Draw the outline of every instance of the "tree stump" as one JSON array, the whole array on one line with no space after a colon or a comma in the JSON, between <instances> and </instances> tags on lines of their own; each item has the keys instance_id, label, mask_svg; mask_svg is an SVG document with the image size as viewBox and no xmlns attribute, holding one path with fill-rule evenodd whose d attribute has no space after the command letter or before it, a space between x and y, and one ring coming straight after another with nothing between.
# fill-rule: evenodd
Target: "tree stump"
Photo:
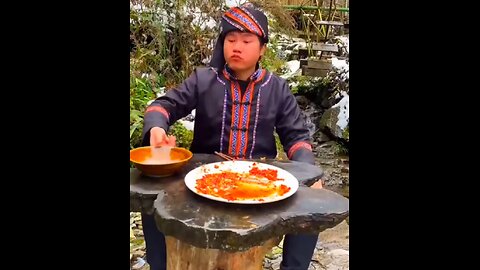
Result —
<instances>
[{"instance_id":1,"label":"tree stump","mask_svg":"<svg viewBox=\"0 0 480 270\"><path fill-rule=\"evenodd\" d=\"M207 249L199 248L170 236L166 236L167 258L167 269L172 270L196 270L200 269L205 270L262 270L264 257L270 250L280 242L281 238L276 238L270 239L261 245L252 247L244 251L234 252L225 251L218 249Z\"/></svg>"}]
</instances>

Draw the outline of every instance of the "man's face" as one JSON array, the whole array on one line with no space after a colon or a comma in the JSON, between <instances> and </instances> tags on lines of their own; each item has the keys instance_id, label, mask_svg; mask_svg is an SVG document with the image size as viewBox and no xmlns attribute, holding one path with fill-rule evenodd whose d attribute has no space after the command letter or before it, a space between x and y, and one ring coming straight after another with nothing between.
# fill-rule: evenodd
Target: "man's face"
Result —
<instances>
[{"instance_id":1,"label":"man's face","mask_svg":"<svg viewBox=\"0 0 480 270\"><path fill-rule=\"evenodd\" d=\"M264 54L266 45L260 46L260 41L257 35L250 33L243 32L237 31L231 31L226 35L224 43L224 57L229 67L236 72L241 71L246 71L252 68L254 68L259 59L260 56Z\"/></svg>"}]
</instances>

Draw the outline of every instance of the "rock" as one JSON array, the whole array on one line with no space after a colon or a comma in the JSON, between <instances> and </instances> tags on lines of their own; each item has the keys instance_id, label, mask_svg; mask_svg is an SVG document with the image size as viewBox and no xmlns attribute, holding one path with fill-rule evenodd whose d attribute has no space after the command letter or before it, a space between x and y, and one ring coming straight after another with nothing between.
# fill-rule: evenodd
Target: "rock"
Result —
<instances>
[{"instance_id":1,"label":"rock","mask_svg":"<svg viewBox=\"0 0 480 270\"><path fill-rule=\"evenodd\" d=\"M323 265L322 265L317 261L312 261L308 269L309 270L322 270L324 269Z\"/></svg>"},{"instance_id":2,"label":"rock","mask_svg":"<svg viewBox=\"0 0 480 270\"><path fill-rule=\"evenodd\" d=\"M335 149L334 148L329 146L330 141L326 143L316 147L314 150L314 154L317 159L317 161L330 160L332 160L334 164L335 162L335 158L337 157L334 152Z\"/></svg>"},{"instance_id":3,"label":"rock","mask_svg":"<svg viewBox=\"0 0 480 270\"><path fill-rule=\"evenodd\" d=\"M338 172L334 169L325 169L325 176L324 178L325 186L332 187L338 187L343 185L344 183L344 181L339 172ZM327 188L330 189L332 188Z\"/></svg>"},{"instance_id":4,"label":"rock","mask_svg":"<svg viewBox=\"0 0 480 270\"><path fill-rule=\"evenodd\" d=\"M131 240L136 238L132 229L132 227L130 227L130 238Z\"/></svg>"},{"instance_id":5,"label":"rock","mask_svg":"<svg viewBox=\"0 0 480 270\"><path fill-rule=\"evenodd\" d=\"M318 146L319 150L321 148L329 148L337 144L336 143L335 141L329 141L327 142L326 142Z\"/></svg>"},{"instance_id":6,"label":"rock","mask_svg":"<svg viewBox=\"0 0 480 270\"><path fill-rule=\"evenodd\" d=\"M345 186L349 186L349 176L347 175L345 176L343 176L342 179L342 185Z\"/></svg>"},{"instance_id":7,"label":"rock","mask_svg":"<svg viewBox=\"0 0 480 270\"><path fill-rule=\"evenodd\" d=\"M309 105L311 101L307 98L304 96L296 96L296 99L299 106L301 110L305 110L305 107L306 109L307 105Z\"/></svg>"},{"instance_id":8,"label":"rock","mask_svg":"<svg viewBox=\"0 0 480 270\"><path fill-rule=\"evenodd\" d=\"M329 270L338 269L349 269L349 241L347 237L349 233L349 226L344 220L343 222L332 228L326 230L320 233L319 240L320 245L323 247L323 250L316 251L312 257L312 262L316 268L308 268L311 269L319 270L320 269L324 270L329 269Z\"/></svg>"},{"instance_id":9,"label":"rock","mask_svg":"<svg viewBox=\"0 0 480 270\"><path fill-rule=\"evenodd\" d=\"M280 265L282 261L282 257L280 257L278 258L272 262L271 269L274 270L280 269Z\"/></svg>"},{"instance_id":10,"label":"rock","mask_svg":"<svg viewBox=\"0 0 480 270\"><path fill-rule=\"evenodd\" d=\"M135 258L143 257L145 255L145 251L143 250L136 250L130 254L133 255L134 259Z\"/></svg>"},{"instance_id":11,"label":"rock","mask_svg":"<svg viewBox=\"0 0 480 270\"><path fill-rule=\"evenodd\" d=\"M327 96L329 95L326 91L325 93L327 93L323 96L320 106L321 104L321 107L326 109L330 108L335 104L336 100L337 99L331 96Z\"/></svg>"},{"instance_id":12,"label":"rock","mask_svg":"<svg viewBox=\"0 0 480 270\"><path fill-rule=\"evenodd\" d=\"M347 255L347 256L349 255L349 251L342 249L335 249L330 251L327 253L333 256L342 256Z\"/></svg>"},{"instance_id":13,"label":"rock","mask_svg":"<svg viewBox=\"0 0 480 270\"><path fill-rule=\"evenodd\" d=\"M141 258L137 258L137 262L131 267L132 269L133 270L138 270L142 268L145 264L146 263L145 260L144 260Z\"/></svg>"},{"instance_id":14,"label":"rock","mask_svg":"<svg viewBox=\"0 0 480 270\"><path fill-rule=\"evenodd\" d=\"M318 125L321 131L325 133L329 136L333 137L336 139L344 139L344 134L343 136L344 131L337 125L338 119L338 115L340 112L340 107L336 107L326 110L320 119Z\"/></svg>"},{"instance_id":15,"label":"rock","mask_svg":"<svg viewBox=\"0 0 480 270\"><path fill-rule=\"evenodd\" d=\"M333 160L320 160L320 164L323 165L333 166L335 165L335 161Z\"/></svg>"},{"instance_id":16,"label":"rock","mask_svg":"<svg viewBox=\"0 0 480 270\"><path fill-rule=\"evenodd\" d=\"M349 159L347 158L342 158L338 159L338 164L349 164Z\"/></svg>"},{"instance_id":17,"label":"rock","mask_svg":"<svg viewBox=\"0 0 480 270\"><path fill-rule=\"evenodd\" d=\"M321 144L322 143L327 142L332 140L326 135L326 134L321 131L319 131L316 133L316 137L314 138L315 142L317 142Z\"/></svg>"},{"instance_id":18,"label":"rock","mask_svg":"<svg viewBox=\"0 0 480 270\"><path fill-rule=\"evenodd\" d=\"M336 138L341 139L348 141L349 139L348 127L349 115L349 96L345 94L345 96L336 104L329 109L324 112L318 124L320 130L324 132L328 135Z\"/></svg>"},{"instance_id":19,"label":"rock","mask_svg":"<svg viewBox=\"0 0 480 270\"><path fill-rule=\"evenodd\" d=\"M263 269L266 270L270 270L271 268L272 263L270 259L266 258L265 258L263 262Z\"/></svg>"},{"instance_id":20,"label":"rock","mask_svg":"<svg viewBox=\"0 0 480 270\"><path fill-rule=\"evenodd\" d=\"M335 108L331 108L325 111L322 116L319 122L319 128L324 132L328 134L337 138L340 138L342 135L342 130L336 124L338 120L338 115L340 111L340 110L339 106Z\"/></svg>"},{"instance_id":21,"label":"rock","mask_svg":"<svg viewBox=\"0 0 480 270\"><path fill-rule=\"evenodd\" d=\"M301 117L304 119L306 127L308 128L310 137L314 140L316 140L314 138L316 135L318 128L317 129L317 124L321 115L321 109L314 103L304 96L297 96L296 98L297 102L299 105L301 113Z\"/></svg>"}]
</instances>

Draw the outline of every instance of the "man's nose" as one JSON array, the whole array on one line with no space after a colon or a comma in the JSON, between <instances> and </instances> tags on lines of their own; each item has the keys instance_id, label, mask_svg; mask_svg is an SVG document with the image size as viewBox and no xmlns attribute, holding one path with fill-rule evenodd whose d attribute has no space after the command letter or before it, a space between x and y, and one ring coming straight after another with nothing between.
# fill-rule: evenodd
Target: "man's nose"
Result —
<instances>
[{"instance_id":1,"label":"man's nose","mask_svg":"<svg viewBox=\"0 0 480 270\"><path fill-rule=\"evenodd\" d=\"M236 52L241 52L242 46L241 42L235 42L233 45L233 51Z\"/></svg>"}]
</instances>

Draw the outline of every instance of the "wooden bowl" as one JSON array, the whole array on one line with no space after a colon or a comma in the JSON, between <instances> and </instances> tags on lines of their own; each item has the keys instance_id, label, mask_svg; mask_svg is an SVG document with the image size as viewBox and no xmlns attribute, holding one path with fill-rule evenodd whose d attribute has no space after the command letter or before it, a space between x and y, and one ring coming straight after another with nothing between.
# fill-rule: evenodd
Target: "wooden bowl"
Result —
<instances>
[{"instance_id":1,"label":"wooden bowl","mask_svg":"<svg viewBox=\"0 0 480 270\"><path fill-rule=\"evenodd\" d=\"M141 147L130 150L130 160L138 170L140 170L144 175L152 177L163 177L172 175L181 169L193 156L192 152L184 148L176 147L160 147L161 149L156 149L153 151L160 151L160 154L156 155L154 160L153 158L152 147L147 146L145 147Z\"/></svg>"}]
</instances>

